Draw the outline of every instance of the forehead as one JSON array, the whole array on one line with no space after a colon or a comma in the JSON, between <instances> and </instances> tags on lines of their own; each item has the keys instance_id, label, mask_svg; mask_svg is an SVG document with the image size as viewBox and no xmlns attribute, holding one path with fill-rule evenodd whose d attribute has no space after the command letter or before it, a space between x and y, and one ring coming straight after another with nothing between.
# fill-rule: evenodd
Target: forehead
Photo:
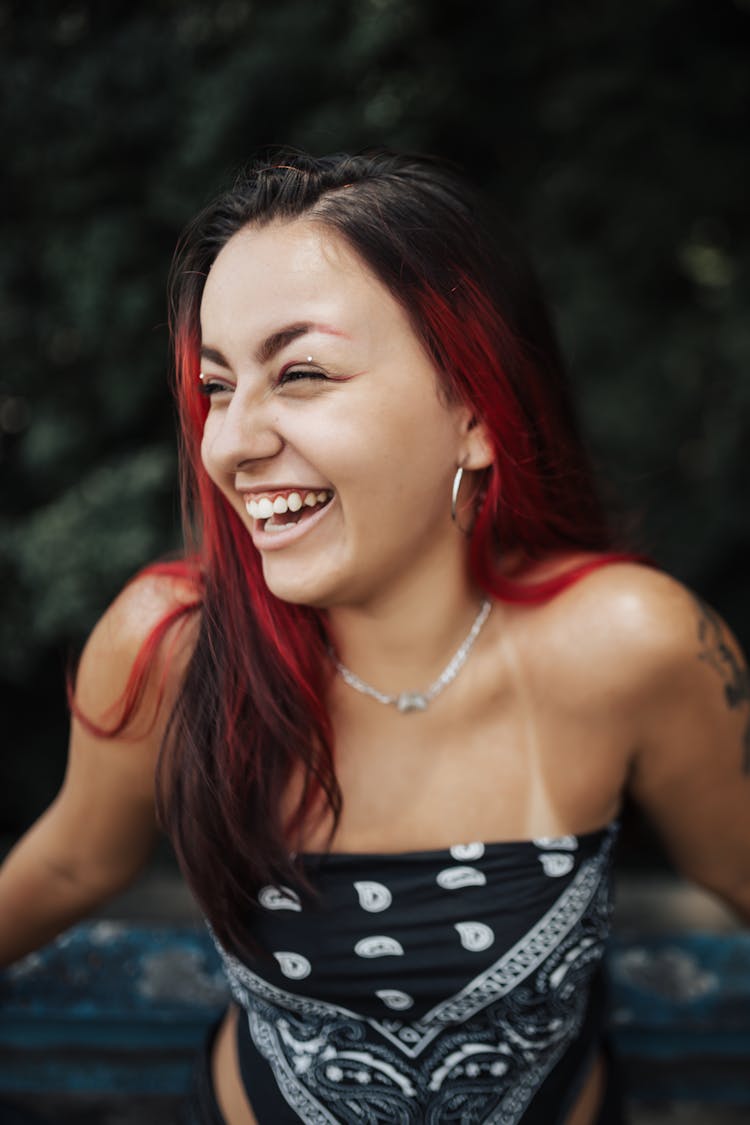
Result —
<instances>
[{"instance_id":1,"label":"forehead","mask_svg":"<svg viewBox=\"0 0 750 1125\"><path fill-rule=\"evenodd\" d=\"M307 219L245 227L234 235L219 252L208 274L201 303L201 324L204 336L236 329L238 314L245 326L261 330L296 320L336 320L345 328L364 318L399 322L408 329L407 317L400 305L364 262L340 235L321 224Z\"/></svg>"}]
</instances>

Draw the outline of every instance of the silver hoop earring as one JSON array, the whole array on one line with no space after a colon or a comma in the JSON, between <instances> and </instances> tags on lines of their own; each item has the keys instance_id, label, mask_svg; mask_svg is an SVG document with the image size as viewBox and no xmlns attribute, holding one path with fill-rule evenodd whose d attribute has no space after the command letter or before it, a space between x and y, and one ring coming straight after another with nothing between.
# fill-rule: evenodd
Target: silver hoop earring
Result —
<instances>
[{"instance_id":1,"label":"silver hoop earring","mask_svg":"<svg viewBox=\"0 0 750 1125\"><path fill-rule=\"evenodd\" d=\"M453 481L451 499L451 518L454 523L458 523L457 514L457 505L459 493L464 473L463 467L459 466L456 470Z\"/></svg>"}]
</instances>

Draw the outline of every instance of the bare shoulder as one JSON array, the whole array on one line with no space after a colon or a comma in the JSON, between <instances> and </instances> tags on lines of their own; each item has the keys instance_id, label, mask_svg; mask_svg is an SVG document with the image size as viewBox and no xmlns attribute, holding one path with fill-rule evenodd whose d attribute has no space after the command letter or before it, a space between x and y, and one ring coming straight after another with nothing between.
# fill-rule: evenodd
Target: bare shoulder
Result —
<instances>
[{"instance_id":1,"label":"bare shoulder","mask_svg":"<svg viewBox=\"0 0 750 1125\"><path fill-rule=\"evenodd\" d=\"M122 698L134 669L143 660L145 696L151 688L153 693L164 694L172 695L192 651L198 619L199 593L195 582L188 577L147 570L128 583L105 611L95 626L82 652L76 679L76 704L97 723Z\"/></svg>"},{"instance_id":2,"label":"bare shoulder","mask_svg":"<svg viewBox=\"0 0 750 1125\"><path fill-rule=\"evenodd\" d=\"M194 581L187 577L146 570L138 575L123 588L107 609L97 624L92 637L98 632L107 633L110 638L125 644L139 647L159 622L181 608L187 609L197 604L199 592Z\"/></svg>"},{"instance_id":3,"label":"bare shoulder","mask_svg":"<svg viewBox=\"0 0 750 1125\"><path fill-rule=\"evenodd\" d=\"M557 729L572 716L582 716L576 735L583 742L587 732L615 732L628 789L660 833L672 857L683 872L721 895L746 918L750 918L750 824L747 814L750 781L750 678L740 647L720 615L682 584L661 571L637 564L616 563L596 569L532 613L519 614L528 662L538 675L539 697L553 712Z\"/></svg>"},{"instance_id":4,"label":"bare shoulder","mask_svg":"<svg viewBox=\"0 0 750 1125\"><path fill-rule=\"evenodd\" d=\"M619 563L600 567L557 597L550 608L549 620L550 638L559 657L561 647L566 648L565 666L573 677L585 669L588 676L594 675L599 683L606 682L610 690L630 698L657 693L683 668L694 667L697 659L709 658L710 649L718 659L718 650L723 644L728 652L737 651L735 642L719 615L683 584L662 571L634 563Z\"/></svg>"},{"instance_id":5,"label":"bare shoulder","mask_svg":"<svg viewBox=\"0 0 750 1125\"><path fill-rule=\"evenodd\" d=\"M82 654L76 679L67 766L62 788L35 830L33 852L64 873L66 885L74 886L77 913L127 883L144 864L158 833L155 798L157 765L162 742L194 641L197 591L174 570L156 569L139 574L114 600L94 628Z\"/></svg>"}]
</instances>

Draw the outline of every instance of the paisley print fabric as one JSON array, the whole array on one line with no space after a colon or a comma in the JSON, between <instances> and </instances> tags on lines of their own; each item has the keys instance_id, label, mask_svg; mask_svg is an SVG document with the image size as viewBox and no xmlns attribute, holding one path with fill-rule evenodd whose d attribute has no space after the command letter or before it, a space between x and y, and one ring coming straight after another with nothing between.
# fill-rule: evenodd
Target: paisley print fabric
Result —
<instances>
[{"instance_id":1,"label":"paisley print fabric","mask_svg":"<svg viewBox=\"0 0 750 1125\"><path fill-rule=\"evenodd\" d=\"M239 1034L241 1072L259 1125L281 1125L285 1122L428 1125L553 1123L597 1042L602 1012L591 1001L608 933L611 908L610 856L617 829L614 825L592 834L509 843L456 845L450 850L383 855L305 856L308 874L320 891L319 900L309 904L288 888L264 888L259 894L258 939L270 955L247 965L220 948L233 993L246 1015Z\"/></svg>"}]
</instances>

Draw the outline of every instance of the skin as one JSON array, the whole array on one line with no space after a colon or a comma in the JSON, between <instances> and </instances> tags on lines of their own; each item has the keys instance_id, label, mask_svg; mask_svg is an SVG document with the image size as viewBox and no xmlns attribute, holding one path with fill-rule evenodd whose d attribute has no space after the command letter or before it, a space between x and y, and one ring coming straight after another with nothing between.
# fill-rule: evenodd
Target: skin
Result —
<instances>
[{"instance_id":1,"label":"skin","mask_svg":"<svg viewBox=\"0 0 750 1125\"><path fill-rule=\"evenodd\" d=\"M313 223L297 222L241 232L222 249L207 278L201 310L204 388L212 392L202 447L203 465L244 521L260 548L268 588L285 600L328 608L333 622L343 616L385 621L416 600L429 606L438 590L456 589L453 619L472 621L477 601L465 576L465 539L452 523L445 501L458 463L471 470L485 467L491 459L481 427L470 428L471 412L465 407L447 406L439 397L436 373L409 326L406 314L379 282L344 245ZM288 548L281 535L259 544L258 527L246 512L245 497L275 492L269 485L333 488L334 498L316 529ZM317 326L278 351L269 362L258 362L256 350L273 332L301 322ZM419 442L413 441L414 419L419 418Z\"/></svg>"},{"instance_id":2,"label":"skin","mask_svg":"<svg viewBox=\"0 0 750 1125\"><path fill-rule=\"evenodd\" d=\"M344 807L333 850L377 852L444 848L464 839L493 841L588 832L612 821L628 788L659 830L678 867L750 920L750 848L747 669L735 641L719 617L672 578L632 563L600 568L543 606L496 604L463 672L424 712L404 717L334 680L329 698ZM367 681L387 692L424 687L440 672L470 628L480 600L466 573L467 538L450 520L450 484L458 463L470 479L489 463L487 437L466 408L447 404L438 392L437 377L399 305L347 247L319 226L299 221L241 232L221 251L207 281L202 310L204 381L214 388L203 443L204 466L241 516L262 556L266 583L280 597L325 608L341 659ZM12 853L0 875L0 961L8 962L50 938L136 876L155 841L154 770L161 736L192 645L194 623L176 636L170 662L156 667L130 739L98 739L74 722L66 779L59 797ZM171 579L150 577L130 585L104 615L84 651L77 686L80 705L96 719L117 703L130 666L153 624L193 592ZM267 494L279 486L323 488L334 496L327 510L286 542L262 535L244 507L248 495ZM231 1010L218 1037L212 1065L218 1099L230 1125L254 1122L238 1074ZM591 1125L601 1092L602 1066L595 1064L567 1125ZM288 340L273 356L257 354L269 334L302 322L327 326ZM544 559L529 578L545 578L581 559L572 556ZM311 825L305 849L323 848L329 825ZM292 380L290 370L327 376ZM287 800L293 804L299 779L292 780Z\"/></svg>"}]
</instances>

